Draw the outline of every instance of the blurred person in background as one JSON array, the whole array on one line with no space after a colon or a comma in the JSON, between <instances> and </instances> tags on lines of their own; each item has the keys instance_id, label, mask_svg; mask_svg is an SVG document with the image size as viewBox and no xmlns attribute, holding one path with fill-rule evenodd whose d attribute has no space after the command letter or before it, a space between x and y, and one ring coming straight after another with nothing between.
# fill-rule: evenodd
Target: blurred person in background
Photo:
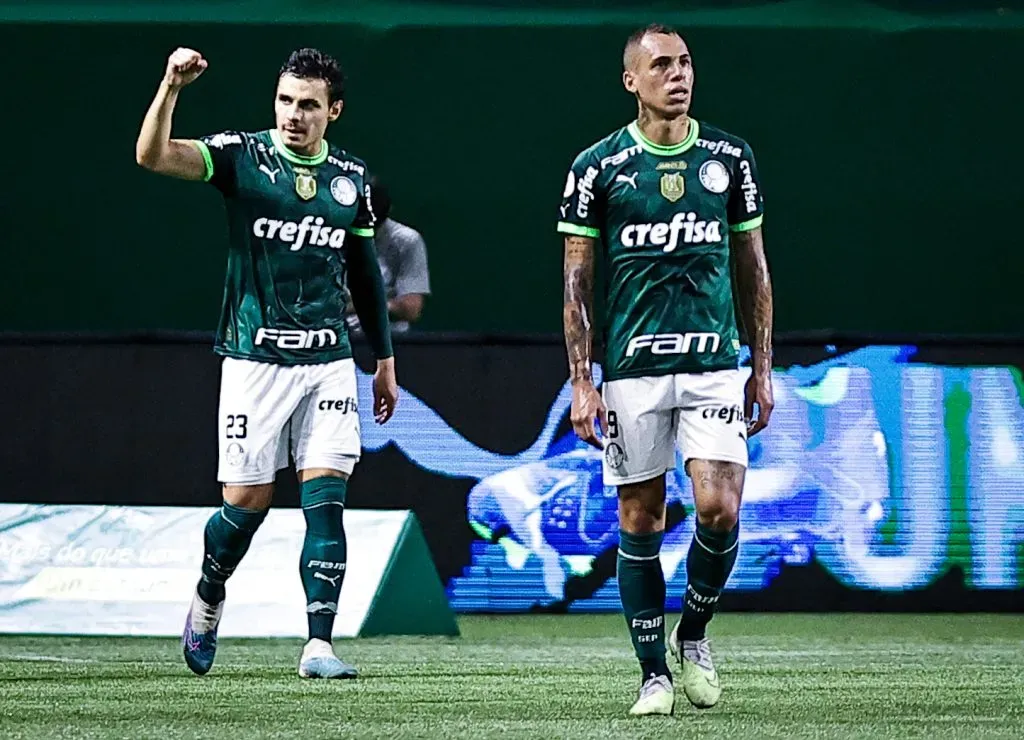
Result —
<instances>
[{"instance_id":1,"label":"blurred person in background","mask_svg":"<svg viewBox=\"0 0 1024 740\"><path fill-rule=\"evenodd\" d=\"M418 231L391 218L392 201L388 188L375 176L371 176L370 184L374 210L377 220L375 244L386 293L388 310L392 332L406 332L421 316L425 299L430 293L430 286L426 246L423 238ZM359 320L350 301L347 310L349 328L355 332L362 332Z\"/></svg>"}]
</instances>

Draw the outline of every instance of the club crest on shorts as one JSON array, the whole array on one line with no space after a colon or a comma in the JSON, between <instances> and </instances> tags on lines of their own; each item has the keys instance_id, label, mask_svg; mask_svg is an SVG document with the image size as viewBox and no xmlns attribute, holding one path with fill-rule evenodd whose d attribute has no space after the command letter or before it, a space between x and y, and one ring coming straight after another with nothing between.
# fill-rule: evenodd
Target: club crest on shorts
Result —
<instances>
[{"instance_id":1,"label":"club crest on shorts","mask_svg":"<svg viewBox=\"0 0 1024 740\"><path fill-rule=\"evenodd\" d=\"M608 466L613 469L617 469L621 467L625 461L626 457L624 452L621 446L614 442L610 442L605 449L605 460Z\"/></svg>"},{"instance_id":2,"label":"club crest on shorts","mask_svg":"<svg viewBox=\"0 0 1024 740\"><path fill-rule=\"evenodd\" d=\"M235 467L239 467L245 462L245 449L238 443L233 441L227 448L225 458L228 465Z\"/></svg>"},{"instance_id":3,"label":"club crest on shorts","mask_svg":"<svg viewBox=\"0 0 1024 740\"><path fill-rule=\"evenodd\" d=\"M685 180L683 174L676 172L662 174L660 181L660 191L662 196L666 198L669 202L674 203L681 199L685 193Z\"/></svg>"},{"instance_id":4,"label":"club crest on shorts","mask_svg":"<svg viewBox=\"0 0 1024 740\"><path fill-rule=\"evenodd\" d=\"M346 207L351 206L356 203L358 191L353 181L347 177L343 176L337 176L331 181L330 190L332 197L341 205Z\"/></svg>"},{"instance_id":5,"label":"club crest on shorts","mask_svg":"<svg viewBox=\"0 0 1024 740\"><path fill-rule=\"evenodd\" d=\"M316 196L317 192L317 184L314 171L303 168L295 167L295 190L299 197L304 200L310 200Z\"/></svg>"}]
</instances>

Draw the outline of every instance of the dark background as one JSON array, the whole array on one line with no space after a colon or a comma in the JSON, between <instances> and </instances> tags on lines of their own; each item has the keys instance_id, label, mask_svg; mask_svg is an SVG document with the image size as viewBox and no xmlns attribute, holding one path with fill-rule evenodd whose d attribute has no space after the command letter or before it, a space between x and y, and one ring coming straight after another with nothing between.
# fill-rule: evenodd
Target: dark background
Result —
<instances>
[{"instance_id":1,"label":"dark background","mask_svg":"<svg viewBox=\"0 0 1024 740\"><path fill-rule=\"evenodd\" d=\"M314 44L338 56L350 76L346 112L329 137L358 154L393 186L396 218L421 230L427 241L434 294L427 302L421 330L492 332L560 332L561 242L553 230L566 169L578 151L631 119L636 108L619 83L621 47L630 29L655 19L680 23L697 64L694 115L742 136L753 145L764 183L766 240L775 284L777 329L787 331L1019 333L1024 325L1024 301L1015 298L1024 263L1016 221L1021 209L1024 148L1019 145L1020 98L1014 82L1024 45L1024 25L1012 11L964 16L918 12L923 3L873 3L815 4L817 16L783 2L712 4L654 3L629 12L625 2L486 3L426 2L415 19L380 3L262 2L205 4L127 3L120 23L86 23L91 7L82 1L81 21L53 14L47 23L0 23L0 64L9 71L0 84L7 114L0 118L7 186L0 210L0 329L122 331L149 329L211 330L216 324L223 282L226 230L219 196L211 187L168 180L143 171L134 162L134 138L171 50L187 44L205 53L211 68L182 95L173 133L185 137L231 128L272 127L272 97L278 68L292 48ZM945 2L936 8L991 8L993 3ZM14 13L46 15L39 2ZM188 22L200 12L221 22Z\"/></svg>"}]
</instances>

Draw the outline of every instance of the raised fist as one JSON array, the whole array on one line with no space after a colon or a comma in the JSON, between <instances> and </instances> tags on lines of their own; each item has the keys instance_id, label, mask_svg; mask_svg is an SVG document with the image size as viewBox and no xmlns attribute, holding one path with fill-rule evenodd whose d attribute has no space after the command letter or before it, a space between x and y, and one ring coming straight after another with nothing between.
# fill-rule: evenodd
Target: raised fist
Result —
<instances>
[{"instance_id":1,"label":"raised fist","mask_svg":"<svg viewBox=\"0 0 1024 740\"><path fill-rule=\"evenodd\" d=\"M177 89L193 82L207 68L208 63L199 52L186 48L178 48L169 56L165 74L164 81L170 88Z\"/></svg>"}]
</instances>

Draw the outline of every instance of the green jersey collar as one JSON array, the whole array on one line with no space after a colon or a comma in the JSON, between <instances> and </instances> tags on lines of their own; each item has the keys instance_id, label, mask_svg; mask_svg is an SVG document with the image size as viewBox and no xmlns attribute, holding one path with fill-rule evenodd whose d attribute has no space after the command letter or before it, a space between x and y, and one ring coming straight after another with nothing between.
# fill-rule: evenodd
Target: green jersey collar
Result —
<instances>
[{"instance_id":1,"label":"green jersey collar","mask_svg":"<svg viewBox=\"0 0 1024 740\"><path fill-rule=\"evenodd\" d=\"M273 144L282 157L293 164L310 166L322 164L327 159L329 147L325 140L321 140L321 148L319 154L311 157L300 155L290 150L283 142L277 129L270 130L270 136Z\"/></svg>"},{"instance_id":2,"label":"green jersey collar","mask_svg":"<svg viewBox=\"0 0 1024 740\"><path fill-rule=\"evenodd\" d=\"M684 140L678 144L666 147L656 144L648 139L640 130L636 121L631 122L627 128L630 135L643 149L652 154L659 156L673 156L683 153L694 145L699 134L699 122L691 117L688 135Z\"/></svg>"}]
</instances>

